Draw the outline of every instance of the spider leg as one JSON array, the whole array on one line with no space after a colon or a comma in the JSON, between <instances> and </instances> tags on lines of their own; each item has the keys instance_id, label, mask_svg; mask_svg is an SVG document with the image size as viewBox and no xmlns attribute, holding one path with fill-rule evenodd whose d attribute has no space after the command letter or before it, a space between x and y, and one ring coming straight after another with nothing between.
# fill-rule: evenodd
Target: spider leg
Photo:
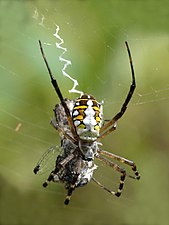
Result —
<instances>
[{"instance_id":1,"label":"spider leg","mask_svg":"<svg viewBox=\"0 0 169 225\"><path fill-rule=\"evenodd\" d=\"M64 202L65 205L68 205L73 192L74 191L76 187L76 183L78 179L79 173L80 175L81 165L81 160L80 157L77 161L76 168L76 170L74 174L73 179L68 188L68 192L66 198Z\"/></svg>"},{"instance_id":2,"label":"spider leg","mask_svg":"<svg viewBox=\"0 0 169 225\"><path fill-rule=\"evenodd\" d=\"M66 158L61 161L62 162L57 163L57 160L56 162L56 166L54 170L52 171L47 179L43 184L43 187L47 187L49 183L49 182L54 181L54 177L57 175L61 168L65 167L65 166L74 156L73 152L72 154L68 155Z\"/></svg>"},{"instance_id":3,"label":"spider leg","mask_svg":"<svg viewBox=\"0 0 169 225\"><path fill-rule=\"evenodd\" d=\"M135 179L139 180L140 179L140 175L138 171L137 170L135 163L132 161L122 157L106 151L99 149L98 152L99 154L104 155L112 159L118 160L120 162L130 166L133 171L135 174L135 176L128 175L129 177Z\"/></svg>"},{"instance_id":4,"label":"spider leg","mask_svg":"<svg viewBox=\"0 0 169 225\"><path fill-rule=\"evenodd\" d=\"M115 195L116 192L113 191L108 188L102 184L97 180L93 177L92 176L92 180L103 189L110 193L111 194Z\"/></svg>"},{"instance_id":5,"label":"spider leg","mask_svg":"<svg viewBox=\"0 0 169 225\"><path fill-rule=\"evenodd\" d=\"M127 50L129 58L130 65L131 69L132 79L132 83L130 87L130 89L126 98L121 108L120 112L119 112L108 122L104 125L102 127L100 130L101 135L100 135L98 139L102 138L111 132L116 129L116 124L117 126L116 122L122 117L126 110L129 102L130 102L132 96L136 87L135 77L133 64L132 61L131 53L128 45L127 40L125 43Z\"/></svg>"},{"instance_id":6,"label":"spider leg","mask_svg":"<svg viewBox=\"0 0 169 225\"><path fill-rule=\"evenodd\" d=\"M109 160L103 157L98 154L97 153L96 158L97 158L102 161L106 164L111 167L115 170L121 173L120 182L118 189L116 192L110 190L99 182L94 178L93 180L100 186L105 190L112 194L117 196L118 197L120 196L124 186L125 176L126 178L126 173L125 169L122 168L116 164Z\"/></svg>"},{"instance_id":7,"label":"spider leg","mask_svg":"<svg viewBox=\"0 0 169 225\"><path fill-rule=\"evenodd\" d=\"M68 205L73 192L75 190L76 186L76 182L78 178L79 174L76 173L74 176L73 180L68 189L67 195L64 202L65 205Z\"/></svg>"},{"instance_id":8,"label":"spider leg","mask_svg":"<svg viewBox=\"0 0 169 225\"><path fill-rule=\"evenodd\" d=\"M47 68L48 72L50 76L51 82L60 100L62 105L64 108L68 121L69 126L75 139L77 139L78 136L77 135L76 130L73 123L70 113L69 109L63 97L58 84L52 73L48 63L45 55L43 49L41 41L39 39L39 42L41 53Z\"/></svg>"},{"instance_id":9,"label":"spider leg","mask_svg":"<svg viewBox=\"0 0 169 225\"><path fill-rule=\"evenodd\" d=\"M106 130L105 128L105 132L101 131L104 132L98 137L97 141L100 139L102 139L113 131L116 130L117 123L114 123L110 128ZM106 125L107 125L107 124L106 123ZM101 127L101 129L102 129L102 128Z\"/></svg>"}]
</instances>

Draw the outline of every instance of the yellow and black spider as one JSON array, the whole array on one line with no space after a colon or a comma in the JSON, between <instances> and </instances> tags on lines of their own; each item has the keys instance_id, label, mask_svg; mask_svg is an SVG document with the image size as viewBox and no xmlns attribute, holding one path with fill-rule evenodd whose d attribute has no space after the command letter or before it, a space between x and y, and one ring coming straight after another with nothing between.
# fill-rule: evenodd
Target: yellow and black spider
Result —
<instances>
[{"instance_id":1,"label":"yellow and black spider","mask_svg":"<svg viewBox=\"0 0 169 225\"><path fill-rule=\"evenodd\" d=\"M132 82L130 89L120 111L110 120L104 123L103 122L102 104L96 101L96 99L92 96L87 94L83 94L78 98L74 100L70 100L63 97L57 82L52 73L44 53L41 42L39 40L40 49L51 79L52 84L61 102L62 103L56 105L54 111L55 116L52 120L51 123L59 133L61 138L61 147L51 147L42 157L34 169L34 173L37 174L43 167L49 159L51 155L56 153L61 150L60 154L56 155L55 161L52 166L52 170L47 180L42 184L45 188L50 181L56 182L60 181L64 183L67 190L67 196L64 203L67 205L75 188L85 185L91 180L92 180L102 188L110 193L119 197L121 194L126 176L127 175L132 178L136 179L140 179L140 175L136 168L134 162L117 155L111 153L104 150L100 149L99 144L100 139L101 139L116 129L117 121L122 117L126 110L129 102L130 101L136 86L134 71L130 50L127 42L125 42L129 58L131 68ZM93 172L97 167L94 163L95 157L121 174L119 187L117 191L113 191L106 187L93 177ZM125 170L111 160L116 160L122 163L129 165L134 172L135 176L128 175Z\"/></svg>"}]
</instances>

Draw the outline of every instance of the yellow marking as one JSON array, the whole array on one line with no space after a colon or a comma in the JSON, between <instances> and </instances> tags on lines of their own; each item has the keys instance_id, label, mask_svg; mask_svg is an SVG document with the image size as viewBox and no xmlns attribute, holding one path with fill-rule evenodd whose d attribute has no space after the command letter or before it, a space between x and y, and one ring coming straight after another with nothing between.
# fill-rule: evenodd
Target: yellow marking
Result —
<instances>
[{"instance_id":1,"label":"yellow marking","mask_svg":"<svg viewBox=\"0 0 169 225\"><path fill-rule=\"evenodd\" d=\"M100 130L100 128L97 124L94 128L96 129L94 130Z\"/></svg>"},{"instance_id":2,"label":"yellow marking","mask_svg":"<svg viewBox=\"0 0 169 225\"><path fill-rule=\"evenodd\" d=\"M74 107L74 109L86 109L88 106L81 105L79 106Z\"/></svg>"},{"instance_id":3,"label":"yellow marking","mask_svg":"<svg viewBox=\"0 0 169 225\"><path fill-rule=\"evenodd\" d=\"M96 111L100 111L100 109L96 106L92 106L92 108Z\"/></svg>"},{"instance_id":4,"label":"yellow marking","mask_svg":"<svg viewBox=\"0 0 169 225\"><path fill-rule=\"evenodd\" d=\"M84 116L83 118L83 115L78 115L78 116L73 119L76 120L83 120Z\"/></svg>"},{"instance_id":5,"label":"yellow marking","mask_svg":"<svg viewBox=\"0 0 169 225\"><path fill-rule=\"evenodd\" d=\"M79 124L77 127L83 129L87 127L83 124Z\"/></svg>"},{"instance_id":6,"label":"yellow marking","mask_svg":"<svg viewBox=\"0 0 169 225\"><path fill-rule=\"evenodd\" d=\"M85 101L91 100L95 102L98 102L94 99L87 98L83 99L81 98L76 100L78 102L80 102L82 100L87 100Z\"/></svg>"},{"instance_id":7,"label":"yellow marking","mask_svg":"<svg viewBox=\"0 0 169 225\"><path fill-rule=\"evenodd\" d=\"M96 121L99 122L101 121L100 117L96 117Z\"/></svg>"},{"instance_id":8,"label":"yellow marking","mask_svg":"<svg viewBox=\"0 0 169 225\"><path fill-rule=\"evenodd\" d=\"M117 192L120 194L122 191L122 189L118 189Z\"/></svg>"}]
</instances>

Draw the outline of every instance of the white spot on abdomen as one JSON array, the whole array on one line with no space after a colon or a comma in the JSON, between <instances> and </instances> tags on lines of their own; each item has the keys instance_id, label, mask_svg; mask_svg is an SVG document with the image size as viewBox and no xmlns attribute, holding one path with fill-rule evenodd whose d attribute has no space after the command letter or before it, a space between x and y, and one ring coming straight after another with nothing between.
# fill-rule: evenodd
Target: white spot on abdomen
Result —
<instances>
[{"instance_id":1,"label":"white spot on abdomen","mask_svg":"<svg viewBox=\"0 0 169 225\"><path fill-rule=\"evenodd\" d=\"M76 120L75 119L74 124L76 127L80 124L80 121Z\"/></svg>"},{"instance_id":2,"label":"white spot on abdomen","mask_svg":"<svg viewBox=\"0 0 169 225\"><path fill-rule=\"evenodd\" d=\"M74 111L73 112L73 116L76 116L80 113L76 110Z\"/></svg>"},{"instance_id":3,"label":"white spot on abdomen","mask_svg":"<svg viewBox=\"0 0 169 225\"><path fill-rule=\"evenodd\" d=\"M87 101L88 108L84 111L85 115L86 115L83 121L83 123L87 126L95 126L97 123L94 117L95 116L95 112L92 107L93 103L90 99L89 101Z\"/></svg>"}]
</instances>

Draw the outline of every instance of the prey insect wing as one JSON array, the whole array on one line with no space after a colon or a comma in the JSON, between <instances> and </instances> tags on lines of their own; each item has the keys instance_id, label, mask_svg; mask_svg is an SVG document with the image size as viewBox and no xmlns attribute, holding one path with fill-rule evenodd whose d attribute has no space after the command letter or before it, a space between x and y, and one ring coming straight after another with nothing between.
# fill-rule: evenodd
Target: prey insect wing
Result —
<instances>
[{"instance_id":1,"label":"prey insect wing","mask_svg":"<svg viewBox=\"0 0 169 225\"><path fill-rule=\"evenodd\" d=\"M42 156L35 167L33 171L36 174L40 175L52 170L53 168L54 170L56 160L58 155L60 154L62 150L60 146L53 146L49 148Z\"/></svg>"}]
</instances>

